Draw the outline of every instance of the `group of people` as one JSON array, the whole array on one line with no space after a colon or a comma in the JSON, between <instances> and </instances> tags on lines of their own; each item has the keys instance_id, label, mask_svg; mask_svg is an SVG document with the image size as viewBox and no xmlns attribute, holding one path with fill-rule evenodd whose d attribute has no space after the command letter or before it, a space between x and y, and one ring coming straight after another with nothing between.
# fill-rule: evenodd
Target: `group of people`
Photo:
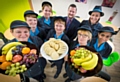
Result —
<instances>
[{"instance_id":1,"label":"group of people","mask_svg":"<svg viewBox=\"0 0 120 82\"><path fill-rule=\"evenodd\" d=\"M28 10L24 12L24 15L25 21L17 20L12 21L10 25L10 31L15 38L12 40L10 40L10 42L25 41L35 44L38 49L40 49L40 48L43 43L51 38L60 39L64 41L69 47L69 51L73 49L80 46L89 46L93 47L96 51L100 53L100 54L103 59L107 59L109 56L112 50L111 46L106 42L115 34L115 33L112 27L107 26L103 27L99 22L100 18L105 15L104 14L102 11L101 6L95 6L95 7L92 11L88 11L90 16L88 20L84 20L81 22L79 22L76 18L75 20L75 16L77 12L77 8L75 4L70 4L68 8L68 14L66 17L58 16L51 16L52 14L52 4L49 2L46 1L42 3L42 11L43 15L42 17L38 19L38 14L31 10ZM69 52L68 53L64 58L54 61L49 61L52 63L51 66L52 67L56 66L57 68L56 74L54 76L55 80L58 77L61 72L64 62L65 64L65 69L66 73L62 76L64 76L64 78L68 76L69 78L64 82L68 82L76 80L81 78L83 76L78 75L73 71L70 68L67 61L69 54ZM28 70L24 73L27 77L31 77L39 81L40 82L44 82L45 77L46 79L46 75L44 72L45 67L47 63L45 58L44 58L40 56L38 59L38 61ZM73 75L74 73L74 77Z\"/></svg>"}]
</instances>

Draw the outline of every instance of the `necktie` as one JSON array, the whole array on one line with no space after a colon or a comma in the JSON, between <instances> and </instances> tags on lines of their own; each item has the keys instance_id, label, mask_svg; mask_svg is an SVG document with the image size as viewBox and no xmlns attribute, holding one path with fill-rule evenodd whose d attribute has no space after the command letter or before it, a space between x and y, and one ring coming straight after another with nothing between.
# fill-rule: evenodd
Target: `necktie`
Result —
<instances>
[{"instance_id":1,"label":"necktie","mask_svg":"<svg viewBox=\"0 0 120 82\"><path fill-rule=\"evenodd\" d=\"M66 25L67 31L70 25L71 21L71 20L69 19L67 23L67 27Z\"/></svg>"}]
</instances>

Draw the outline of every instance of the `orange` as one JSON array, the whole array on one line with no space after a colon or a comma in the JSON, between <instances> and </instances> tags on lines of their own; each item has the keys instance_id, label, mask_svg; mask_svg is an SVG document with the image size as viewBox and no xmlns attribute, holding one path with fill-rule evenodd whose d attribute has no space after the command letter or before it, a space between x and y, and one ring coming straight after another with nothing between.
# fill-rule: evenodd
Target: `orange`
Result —
<instances>
[{"instance_id":1,"label":"orange","mask_svg":"<svg viewBox=\"0 0 120 82\"><path fill-rule=\"evenodd\" d=\"M1 56L0 57L0 62L5 62L6 61L6 57L7 56L3 55Z\"/></svg>"},{"instance_id":2,"label":"orange","mask_svg":"<svg viewBox=\"0 0 120 82\"><path fill-rule=\"evenodd\" d=\"M6 70L7 67L11 65L11 62L8 62L7 61L3 62L0 66L0 69L5 70Z\"/></svg>"},{"instance_id":3,"label":"orange","mask_svg":"<svg viewBox=\"0 0 120 82\"><path fill-rule=\"evenodd\" d=\"M71 56L75 56L74 55L76 51L75 50L71 50L70 53Z\"/></svg>"},{"instance_id":4,"label":"orange","mask_svg":"<svg viewBox=\"0 0 120 82\"><path fill-rule=\"evenodd\" d=\"M22 54L26 54L30 53L30 48L29 47L25 47L23 48L22 49Z\"/></svg>"}]
</instances>

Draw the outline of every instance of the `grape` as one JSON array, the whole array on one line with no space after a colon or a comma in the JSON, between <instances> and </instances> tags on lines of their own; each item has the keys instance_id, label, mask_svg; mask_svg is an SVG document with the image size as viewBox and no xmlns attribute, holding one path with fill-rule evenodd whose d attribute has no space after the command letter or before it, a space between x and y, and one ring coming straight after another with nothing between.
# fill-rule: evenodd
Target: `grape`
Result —
<instances>
[{"instance_id":1,"label":"grape","mask_svg":"<svg viewBox=\"0 0 120 82\"><path fill-rule=\"evenodd\" d=\"M16 72L14 72L13 71L12 76L16 76Z\"/></svg>"},{"instance_id":2,"label":"grape","mask_svg":"<svg viewBox=\"0 0 120 82\"><path fill-rule=\"evenodd\" d=\"M15 64L11 64L11 67L15 67Z\"/></svg>"},{"instance_id":3,"label":"grape","mask_svg":"<svg viewBox=\"0 0 120 82\"><path fill-rule=\"evenodd\" d=\"M16 54L15 50L12 50L12 54L15 55L16 55Z\"/></svg>"},{"instance_id":4,"label":"grape","mask_svg":"<svg viewBox=\"0 0 120 82\"><path fill-rule=\"evenodd\" d=\"M10 69L10 65L9 67L8 65L6 69L9 70Z\"/></svg>"},{"instance_id":5,"label":"grape","mask_svg":"<svg viewBox=\"0 0 120 82\"><path fill-rule=\"evenodd\" d=\"M26 66L24 65L22 65L21 68L26 68Z\"/></svg>"},{"instance_id":6,"label":"grape","mask_svg":"<svg viewBox=\"0 0 120 82\"><path fill-rule=\"evenodd\" d=\"M5 74L8 74L9 72L9 70L7 70L6 69Z\"/></svg>"},{"instance_id":7,"label":"grape","mask_svg":"<svg viewBox=\"0 0 120 82\"><path fill-rule=\"evenodd\" d=\"M20 71L21 73L25 71L23 70L22 68Z\"/></svg>"},{"instance_id":8,"label":"grape","mask_svg":"<svg viewBox=\"0 0 120 82\"><path fill-rule=\"evenodd\" d=\"M28 68L24 68L25 72L27 69Z\"/></svg>"},{"instance_id":9,"label":"grape","mask_svg":"<svg viewBox=\"0 0 120 82\"><path fill-rule=\"evenodd\" d=\"M17 61L16 66L20 66L20 63L18 62Z\"/></svg>"},{"instance_id":10,"label":"grape","mask_svg":"<svg viewBox=\"0 0 120 82\"><path fill-rule=\"evenodd\" d=\"M16 76L16 74L21 73L22 73L27 70L26 65L25 64L21 65L20 64L18 61L17 63L13 64L11 64L5 72L5 74L7 74L11 76ZM29 64L28 63L28 65L29 65Z\"/></svg>"}]
</instances>

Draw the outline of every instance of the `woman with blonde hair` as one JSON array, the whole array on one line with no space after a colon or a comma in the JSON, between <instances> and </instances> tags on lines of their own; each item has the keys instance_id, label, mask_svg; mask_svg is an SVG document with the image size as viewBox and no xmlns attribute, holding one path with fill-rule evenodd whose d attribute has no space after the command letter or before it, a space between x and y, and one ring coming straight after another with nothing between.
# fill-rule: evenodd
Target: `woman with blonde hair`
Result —
<instances>
[{"instance_id":1,"label":"woman with blonde hair","mask_svg":"<svg viewBox=\"0 0 120 82\"><path fill-rule=\"evenodd\" d=\"M42 10L43 16L42 17L38 19L38 26L39 26L44 29L47 34L49 31L49 30L53 29L53 17L51 17L52 11L52 4L49 2L46 1L42 3Z\"/></svg>"},{"instance_id":2,"label":"woman with blonde hair","mask_svg":"<svg viewBox=\"0 0 120 82\"><path fill-rule=\"evenodd\" d=\"M89 46L90 42L92 38L92 32L91 28L87 25L82 25L84 26L79 27L77 33L77 39L76 40L71 42L70 45L69 49L70 51L80 46ZM63 76L65 79L68 75L69 78L64 82L68 82L80 79L82 76L81 76L77 74L73 71L72 70L69 66L67 61L67 57L64 59L66 60L65 67L66 72ZM83 68L82 70L80 70L82 73ZM84 71L86 71L85 69Z\"/></svg>"}]
</instances>

